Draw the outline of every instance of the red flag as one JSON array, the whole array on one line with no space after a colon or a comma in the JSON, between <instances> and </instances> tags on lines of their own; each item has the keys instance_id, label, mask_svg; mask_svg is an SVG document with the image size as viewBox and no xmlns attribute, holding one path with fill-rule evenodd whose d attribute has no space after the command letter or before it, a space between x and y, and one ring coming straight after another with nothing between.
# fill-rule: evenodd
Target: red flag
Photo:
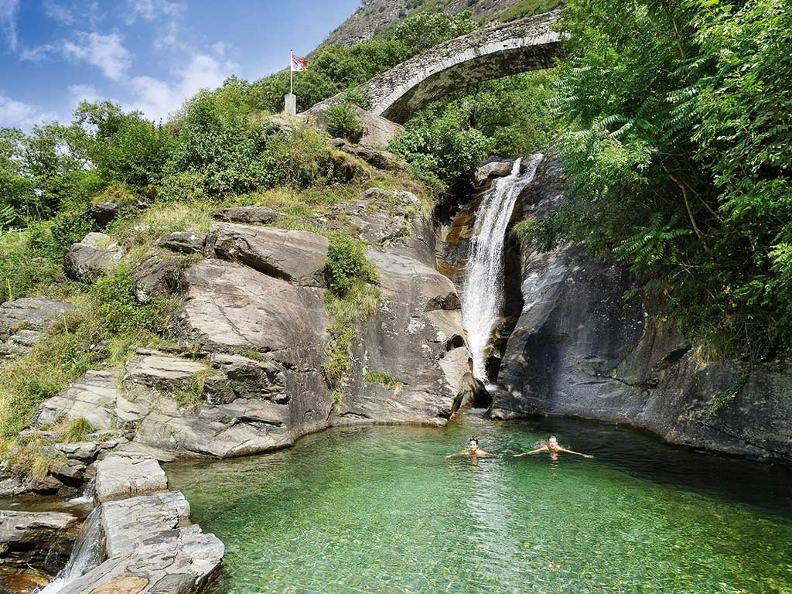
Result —
<instances>
[{"instance_id":1,"label":"red flag","mask_svg":"<svg viewBox=\"0 0 792 594\"><path fill-rule=\"evenodd\" d=\"M293 54L291 54L291 71L294 72L307 71L309 62L308 60Z\"/></svg>"}]
</instances>

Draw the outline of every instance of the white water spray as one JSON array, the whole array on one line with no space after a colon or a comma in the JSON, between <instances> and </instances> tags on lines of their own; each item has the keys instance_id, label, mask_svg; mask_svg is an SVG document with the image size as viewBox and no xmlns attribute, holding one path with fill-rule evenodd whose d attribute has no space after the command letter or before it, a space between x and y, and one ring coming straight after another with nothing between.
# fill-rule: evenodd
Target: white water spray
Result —
<instances>
[{"instance_id":1,"label":"white water spray","mask_svg":"<svg viewBox=\"0 0 792 594\"><path fill-rule=\"evenodd\" d=\"M68 585L89 571L98 566L101 559L101 513L100 508L96 508L87 517L78 535L69 560L64 569L60 571L54 580L42 589L35 594L58 594Z\"/></svg>"},{"instance_id":2,"label":"white water spray","mask_svg":"<svg viewBox=\"0 0 792 594\"><path fill-rule=\"evenodd\" d=\"M505 233L517 198L524 188L533 181L538 166L542 159L543 155L534 155L530 159L525 173L520 174L522 159L516 159L509 176L497 179L483 197L477 213L473 236L467 262L462 298L463 322L472 356L474 377L487 384L485 351L496 323L502 312L503 304L503 257Z\"/></svg>"}]
</instances>

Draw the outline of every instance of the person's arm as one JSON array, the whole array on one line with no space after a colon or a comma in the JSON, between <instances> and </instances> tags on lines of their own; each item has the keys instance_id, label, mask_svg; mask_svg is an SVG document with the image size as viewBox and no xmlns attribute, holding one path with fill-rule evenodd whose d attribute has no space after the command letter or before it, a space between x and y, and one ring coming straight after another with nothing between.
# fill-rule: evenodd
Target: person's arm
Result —
<instances>
[{"instance_id":1,"label":"person's arm","mask_svg":"<svg viewBox=\"0 0 792 594\"><path fill-rule=\"evenodd\" d=\"M468 455L468 452L466 450L462 450L462 451L448 455L447 457L446 455L446 459L451 458L457 456L463 456Z\"/></svg>"},{"instance_id":2,"label":"person's arm","mask_svg":"<svg viewBox=\"0 0 792 594\"><path fill-rule=\"evenodd\" d=\"M492 454L483 450L478 450L476 455L479 457L493 457L497 455L493 454Z\"/></svg>"},{"instance_id":3,"label":"person's arm","mask_svg":"<svg viewBox=\"0 0 792 594\"><path fill-rule=\"evenodd\" d=\"M593 456L591 455L581 453L561 447L559 451L576 455L578 455L585 458L593 458Z\"/></svg>"},{"instance_id":4,"label":"person's arm","mask_svg":"<svg viewBox=\"0 0 792 594\"><path fill-rule=\"evenodd\" d=\"M543 446L539 448L528 452L523 452L525 453L515 455L515 457L520 457L528 455L533 455L544 451L548 451L548 450L547 446Z\"/></svg>"}]
</instances>

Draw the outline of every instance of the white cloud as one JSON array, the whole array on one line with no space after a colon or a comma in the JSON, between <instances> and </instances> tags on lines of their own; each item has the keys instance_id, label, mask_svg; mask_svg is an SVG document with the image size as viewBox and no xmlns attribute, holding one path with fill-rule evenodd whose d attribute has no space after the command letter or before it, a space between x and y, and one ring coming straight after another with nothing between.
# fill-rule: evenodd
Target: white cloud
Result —
<instances>
[{"instance_id":1,"label":"white cloud","mask_svg":"<svg viewBox=\"0 0 792 594\"><path fill-rule=\"evenodd\" d=\"M92 85L78 84L68 86L68 91L71 98L72 106L75 109L82 101L93 102L98 102L101 98L99 93Z\"/></svg>"},{"instance_id":2,"label":"white cloud","mask_svg":"<svg viewBox=\"0 0 792 594\"><path fill-rule=\"evenodd\" d=\"M45 11L47 16L59 23L68 26L75 24L75 18L71 10L68 8L51 0L47 0L44 4Z\"/></svg>"},{"instance_id":3,"label":"white cloud","mask_svg":"<svg viewBox=\"0 0 792 594\"><path fill-rule=\"evenodd\" d=\"M0 95L0 127L8 127L21 128L24 130L29 130L34 126L42 123L57 120L56 114L45 110L40 107L33 104L26 103L12 99L4 95Z\"/></svg>"},{"instance_id":4,"label":"white cloud","mask_svg":"<svg viewBox=\"0 0 792 594\"><path fill-rule=\"evenodd\" d=\"M46 44L32 48L27 48L21 51L19 55L20 59L24 61L39 62L45 59L50 55L59 51L57 46L50 44Z\"/></svg>"},{"instance_id":5,"label":"white cloud","mask_svg":"<svg viewBox=\"0 0 792 594\"><path fill-rule=\"evenodd\" d=\"M140 76L132 78L130 82L135 98L130 107L141 111L148 117L155 120L164 119L179 109L185 101L202 89L211 89L220 86L238 65L228 61L220 61L206 54L196 54L191 57L190 63L184 68L176 71L176 81L171 83L148 76Z\"/></svg>"},{"instance_id":6,"label":"white cloud","mask_svg":"<svg viewBox=\"0 0 792 594\"><path fill-rule=\"evenodd\" d=\"M0 0L0 29L9 47L12 51L16 51L18 42L17 37L16 18L19 7L19 0Z\"/></svg>"},{"instance_id":7,"label":"white cloud","mask_svg":"<svg viewBox=\"0 0 792 594\"><path fill-rule=\"evenodd\" d=\"M64 53L67 57L85 61L100 68L108 78L117 81L122 78L130 66L131 62L131 54L123 45L121 36L114 34L103 35L93 31L92 33L80 33L77 38L77 42L71 41L64 42Z\"/></svg>"},{"instance_id":8,"label":"white cloud","mask_svg":"<svg viewBox=\"0 0 792 594\"><path fill-rule=\"evenodd\" d=\"M150 22L162 17L172 17L181 13L186 7L185 3L166 0L129 0L128 3L132 20L137 17Z\"/></svg>"}]
</instances>

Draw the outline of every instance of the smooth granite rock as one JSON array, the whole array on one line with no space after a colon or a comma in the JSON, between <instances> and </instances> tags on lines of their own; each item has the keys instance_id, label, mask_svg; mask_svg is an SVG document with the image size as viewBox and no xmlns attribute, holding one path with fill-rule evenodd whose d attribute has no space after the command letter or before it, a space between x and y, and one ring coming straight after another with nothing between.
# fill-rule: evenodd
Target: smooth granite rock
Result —
<instances>
[{"instance_id":1,"label":"smooth granite rock","mask_svg":"<svg viewBox=\"0 0 792 594\"><path fill-rule=\"evenodd\" d=\"M96 463L95 500L98 504L110 501L167 489L167 477L155 458L112 453Z\"/></svg>"},{"instance_id":2,"label":"smooth granite rock","mask_svg":"<svg viewBox=\"0 0 792 594\"><path fill-rule=\"evenodd\" d=\"M304 286L324 286L324 267L330 242L323 236L310 232L225 223L215 223L211 229L209 241L217 257L223 260L238 262L265 274Z\"/></svg>"},{"instance_id":3,"label":"smooth granite rock","mask_svg":"<svg viewBox=\"0 0 792 594\"><path fill-rule=\"evenodd\" d=\"M68 420L79 418L84 418L97 430L108 430L112 429L116 399L118 394L115 375L111 369L102 371L89 371L60 394L45 401L40 407L35 419L35 426L54 424L62 416Z\"/></svg>"}]
</instances>

